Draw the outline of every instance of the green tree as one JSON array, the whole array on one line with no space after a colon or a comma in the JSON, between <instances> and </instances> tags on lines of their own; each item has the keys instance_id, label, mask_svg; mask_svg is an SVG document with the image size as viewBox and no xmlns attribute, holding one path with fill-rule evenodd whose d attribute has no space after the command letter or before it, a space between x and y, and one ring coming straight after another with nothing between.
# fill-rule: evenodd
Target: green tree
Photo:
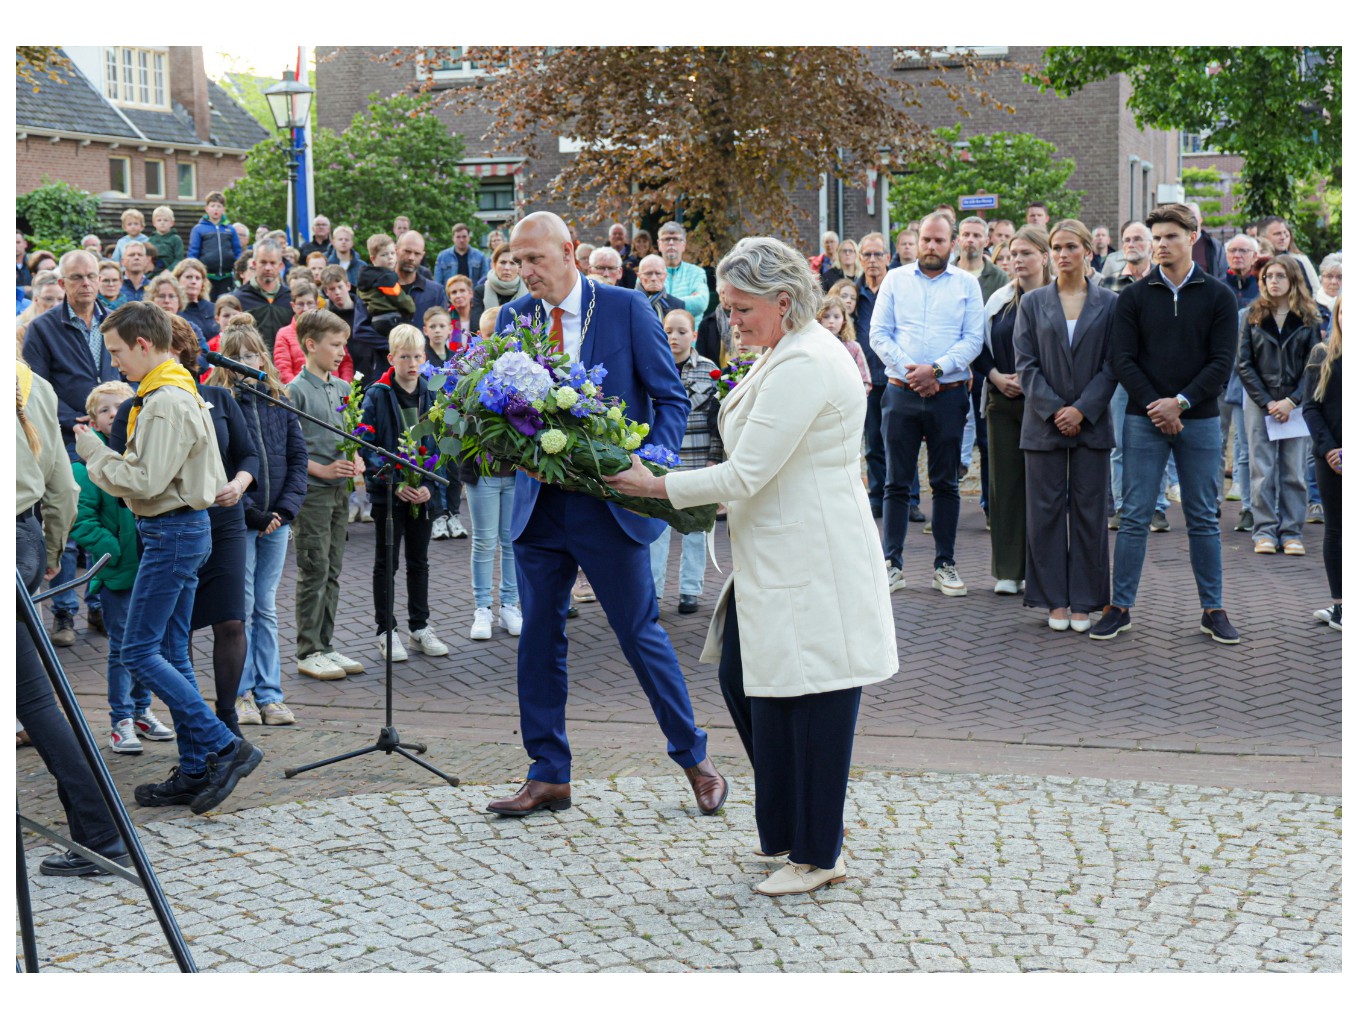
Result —
<instances>
[{"instance_id":1,"label":"green tree","mask_svg":"<svg viewBox=\"0 0 1360 1020\"><path fill-rule=\"evenodd\" d=\"M315 206L335 223L348 222L355 227L357 244L362 254L365 236L389 230L396 215L408 215L414 228L441 245L451 236L452 224L476 217L476 179L457 170L464 148L460 137L452 136L418 96L400 95L384 98L376 94L370 96L367 110L356 114L350 126L339 134L324 128L314 134L311 151L316 195ZM225 191L230 217L250 225L282 226L286 218L287 154L277 136L258 143L247 156L244 175Z\"/></svg>"},{"instance_id":2,"label":"green tree","mask_svg":"<svg viewBox=\"0 0 1360 1020\"><path fill-rule=\"evenodd\" d=\"M95 231L99 198L64 181L53 182L44 174L42 186L16 198L16 212L21 224L27 224L27 235L33 249L45 248L59 255L79 247L79 238Z\"/></svg>"},{"instance_id":3,"label":"green tree","mask_svg":"<svg viewBox=\"0 0 1360 1020\"><path fill-rule=\"evenodd\" d=\"M1333 181L1321 178L1316 178L1299 184L1295 215L1293 221L1295 242L1311 258L1315 265L1328 254L1340 251L1342 247L1342 188Z\"/></svg>"},{"instance_id":4,"label":"green tree","mask_svg":"<svg viewBox=\"0 0 1360 1020\"><path fill-rule=\"evenodd\" d=\"M962 128L958 126L937 129L935 133L942 144L939 158L910 173L895 176L889 189L895 230L925 215L943 202L957 207L960 197L981 191L998 196L998 209L986 212L987 219L1010 219L1023 224L1026 202L1037 200L1047 202L1052 220L1079 215L1084 192L1069 190L1066 183L1077 164L1070 158L1057 159L1055 145L1030 134L1002 132L972 136L961 146Z\"/></svg>"},{"instance_id":5,"label":"green tree","mask_svg":"<svg viewBox=\"0 0 1360 1020\"><path fill-rule=\"evenodd\" d=\"M1047 48L1043 69L1026 75L1032 84L1068 97L1086 85L1123 72L1133 85L1129 105L1139 126L1192 131L1211 136L1216 150L1242 156L1245 163L1240 177L1246 214L1253 217L1275 214L1290 216L1296 201L1295 181L1328 173L1339 179L1342 133L1342 78L1341 47L1116 46L1112 47L1059 46Z\"/></svg>"},{"instance_id":6,"label":"green tree","mask_svg":"<svg viewBox=\"0 0 1360 1020\"><path fill-rule=\"evenodd\" d=\"M1204 168L1186 166L1182 168L1181 183L1184 187L1186 198L1198 203L1205 225L1209 227L1225 226L1235 222L1235 218L1223 211L1225 193L1220 186L1222 175L1216 166Z\"/></svg>"},{"instance_id":7,"label":"green tree","mask_svg":"<svg viewBox=\"0 0 1360 1020\"><path fill-rule=\"evenodd\" d=\"M527 181L530 201L552 200L570 208L569 218L592 227L622 214L635 222L682 213L692 228L686 257L702 263L715 261L742 235L752 233L792 234L811 217L799 204L800 192L829 172L848 183L863 182L866 170L905 167L938 144L931 130L912 116L927 92L937 89L965 114L972 98L997 106L977 84L997 65L956 53L949 68L902 53L901 58L929 72L920 76L879 74L866 47L816 46L518 47L514 46L400 48L384 56L395 65L431 67L448 61L486 71L431 94L431 100L489 114L488 145L534 158L564 135L579 143L579 150L551 179Z\"/></svg>"}]
</instances>

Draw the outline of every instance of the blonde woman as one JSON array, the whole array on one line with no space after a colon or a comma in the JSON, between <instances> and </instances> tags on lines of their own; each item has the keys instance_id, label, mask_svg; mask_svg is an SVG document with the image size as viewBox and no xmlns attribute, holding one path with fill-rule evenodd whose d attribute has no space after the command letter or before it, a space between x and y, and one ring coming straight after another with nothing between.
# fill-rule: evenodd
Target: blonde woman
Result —
<instances>
[{"instance_id":1,"label":"blonde woman","mask_svg":"<svg viewBox=\"0 0 1360 1020\"><path fill-rule=\"evenodd\" d=\"M1319 489L1324 509L1323 558L1333 603L1330 608L1316 611L1313 617L1340 632L1342 622L1341 571L1342 375L1342 298L1338 295L1334 304L1332 329L1327 343L1314 348L1307 368L1303 414L1311 433Z\"/></svg>"},{"instance_id":2,"label":"blonde woman","mask_svg":"<svg viewBox=\"0 0 1360 1020\"><path fill-rule=\"evenodd\" d=\"M307 491L307 449L297 416L257 395L260 389L279 400L288 398L251 315L240 313L231 321L221 336L221 354L266 373L267 379L258 388L244 384L234 391L262 465L253 488L241 498L246 526L244 603L246 616L244 661L234 705L240 725L290 725L296 720L283 697L275 595L284 568L291 524L300 510ZM207 384L232 388L240 378L214 367Z\"/></svg>"}]
</instances>

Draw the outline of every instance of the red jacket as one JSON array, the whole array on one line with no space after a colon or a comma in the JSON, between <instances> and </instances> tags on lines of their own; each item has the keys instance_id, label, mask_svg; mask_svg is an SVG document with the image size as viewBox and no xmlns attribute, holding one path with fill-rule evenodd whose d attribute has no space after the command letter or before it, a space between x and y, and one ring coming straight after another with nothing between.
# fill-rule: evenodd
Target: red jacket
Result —
<instances>
[{"instance_id":1,"label":"red jacket","mask_svg":"<svg viewBox=\"0 0 1360 1020\"><path fill-rule=\"evenodd\" d=\"M291 383L302 370L305 364L305 357L297 338L296 325L296 316L290 323L279 330L274 343L273 356L274 364L282 381L286 384ZM347 351L335 375L348 382L353 380L354 366L350 355Z\"/></svg>"}]
</instances>

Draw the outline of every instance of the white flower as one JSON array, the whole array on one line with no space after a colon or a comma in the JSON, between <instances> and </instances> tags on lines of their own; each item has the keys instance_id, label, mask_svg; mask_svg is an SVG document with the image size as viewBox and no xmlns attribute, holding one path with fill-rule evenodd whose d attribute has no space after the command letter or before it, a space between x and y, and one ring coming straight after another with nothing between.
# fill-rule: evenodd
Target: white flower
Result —
<instances>
[{"instance_id":1,"label":"white flower","mask_svg":"<svg viewBox=\"0 0 1360 1020\"><path fill-rule=\"evenodd\" d=\"M568 409L575 405L578 399L578 393L569 387L564 386L557 389L554 394L558 409Z\"/></svg>"},{"instance_id":2,"label":"white flower","mask_svg":"<svg viewBox=\"0 0 1360 1020\"><path fill-rule=\"evenodd\" d=\"M544 430L539 435L540 444L545 453L554 454L561 452L566 447L567 437L561 430L555 429Z\"/></svg>"},{"instance_id":3,"label":"white flower","mask_svg":"<svg viewBox=\"0 0 1360 1020\"><path fill-rule=\"evenodd\" d=\"M587 397L593 397L599 391L595 384L589 381L585 381L580 388L580 392Z\"/></svg>"}]
</instances>

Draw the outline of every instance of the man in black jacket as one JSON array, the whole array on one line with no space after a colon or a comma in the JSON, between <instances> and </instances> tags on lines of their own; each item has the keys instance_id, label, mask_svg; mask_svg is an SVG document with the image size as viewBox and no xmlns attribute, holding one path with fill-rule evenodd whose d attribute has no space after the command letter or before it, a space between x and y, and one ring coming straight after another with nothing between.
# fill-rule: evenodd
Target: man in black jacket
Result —
<instances>
[{"instance_id":1,"label":"man in black jacket","mask_svg":"<svg viewBox=\"0 0 1360 1020\"><path fill-rule=\"evenodd\" d=\"M1193 263L1192 251L1198 235L1195 213L1180 203L1158 207L1146 220L1152 234L1154 270L1119 293L1110 355L1116 376L1129 395L1123 435L1124 501L1114 556L1112 603L1089 633L1097 640L1108 639L1131 627L1130 610L1136 597L1146 546L1148 528L1168 456L1176 459L1187 526L1191 564L1203 609L1199 630L1219 643L1234 644L1240 640L1222 607L1222 571L1217 499L1222 460L1218 397L1234 364L1238 307L1230 289Z\"/></svg>"},{"instance_id":2,"label":"man in black jacket","mask_svg":"<svg viewBox=\"0 0 1360 1020\"><path fill-rule=\"evenodd\" d=\"M251 315L268 350L272 350L276 335L281 328L293 321L290 289L282 282L283 264L283 252L277 241L265 239L255 245L250 264L254 272L254 279L234 292L234 296L240 301L243 311Z\"/></svg>"}]
</instances>

